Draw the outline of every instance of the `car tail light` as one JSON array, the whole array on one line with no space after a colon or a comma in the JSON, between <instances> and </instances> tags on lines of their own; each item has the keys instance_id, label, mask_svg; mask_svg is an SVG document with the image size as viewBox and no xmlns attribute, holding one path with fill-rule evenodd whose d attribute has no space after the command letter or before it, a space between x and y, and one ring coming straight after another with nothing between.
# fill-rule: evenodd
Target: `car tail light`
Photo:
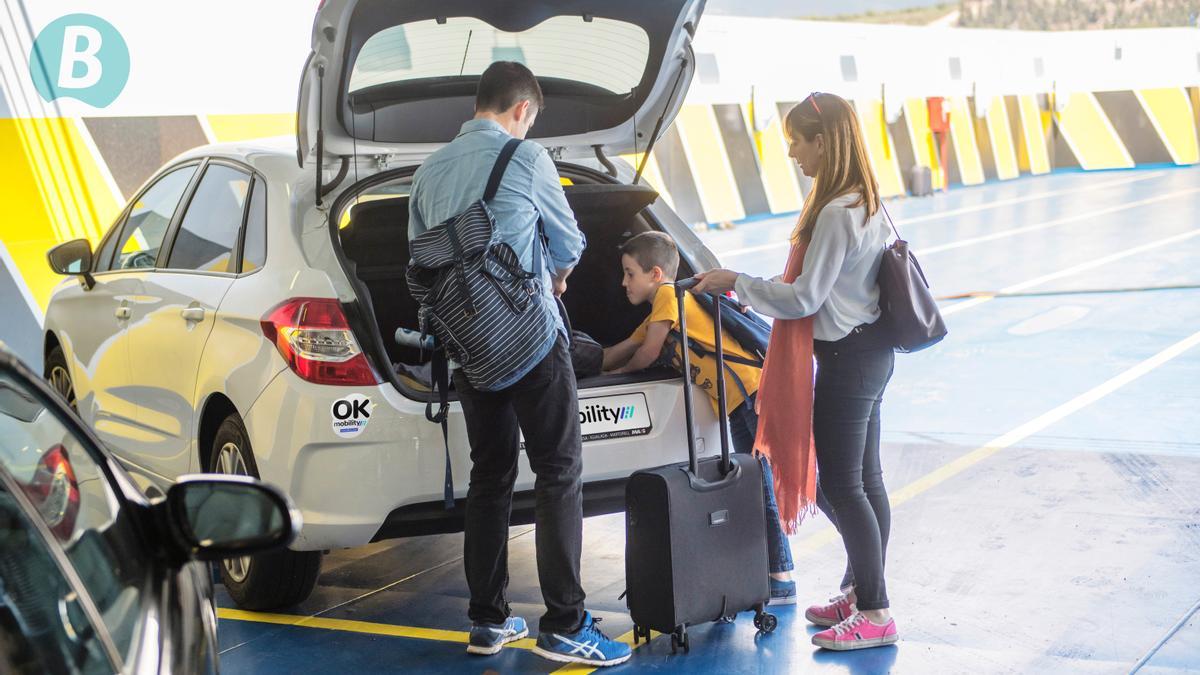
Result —
<instances>
[{"instance_id":1,"label":"car tail light","mask_svg":"<svg viewBox=\"0 0 1200 675\"><path fill-rule=\"evenodd\" d=\"M379 381L351 332L340 304L336 299L308 298L296 298L287 301L270 311L261 323L264 334L274 344L293 371L307 381L320 384L360 386L377 385Z\"/></svg>"},{"instance_id":2,"label":"car tail light","mask_svg":"<svg viewBox=\"0 0 1200 675\"><path fill-rule=\"evenodd\" d=\"M37 509L55 536L61 541L65 542L69 540L73 531L79 508L80 495L75 475L65 448L61 445L55 445L41 457L30 482L23 488L27 496Z\"/></svg>"}]
</instances>

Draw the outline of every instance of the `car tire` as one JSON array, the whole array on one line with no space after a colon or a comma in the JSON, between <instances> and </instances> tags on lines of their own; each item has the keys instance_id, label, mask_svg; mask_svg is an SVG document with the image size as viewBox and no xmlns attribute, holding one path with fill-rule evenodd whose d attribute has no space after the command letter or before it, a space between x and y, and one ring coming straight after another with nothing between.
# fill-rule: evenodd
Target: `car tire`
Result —
<instances>
[{"instance_id":1,"label":"car tire","mask_svg":"<svg viewBox=\"0 0 1200 675\"><path fill-rule=\"evenodd\" d=\"M46 356L44 368L45 372L45 378L55 392L60 395L70 408L77 413L78 411L73 382L64 352L61 346L56 345Z\"/></svg>"},{"instance_id":2,"label":"car tire","mask_svg":"<svg viewBox=\"0 0 1200 675\"><path fill-rule=\"evenodd\" d=\"M320 572L322 557L322 551L293 551L285 548L251 556L221 561L218 565L222 582L238 607L251 610L267 610L295 605L308 598L315 586ZM245 427L235 412L224 419L215 435L209 458L208 469L211 473L245 475L260 478Z\"/></svg>"}]
</instances>

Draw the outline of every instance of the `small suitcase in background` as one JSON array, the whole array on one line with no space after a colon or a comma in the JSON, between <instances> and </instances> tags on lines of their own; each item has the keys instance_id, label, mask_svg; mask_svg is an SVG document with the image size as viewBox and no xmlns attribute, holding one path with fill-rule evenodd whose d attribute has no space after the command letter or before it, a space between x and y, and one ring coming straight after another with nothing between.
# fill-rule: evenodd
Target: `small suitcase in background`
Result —
<instances>
[{"instance_id":1,"label":"small suitcase in background","mask_svg":"<svg viewBox=\"0 0 1200 675\"><path fill-rule=\"evenodd\" d=\"M688 626L725 619L747 610L755 611L754 625L762 632L772 632L777 624L776 617L765 611L770 595L761 466L755 457L730 454L724 377L718 378L717 387L720 413L721 456L697 460L691 378L684 376L684 388L689 461L635 472L626 485L626 548L627 604L634 623L634 640L649 639L651 630L672 634L672 653L689 650ZM676 284L681 336L687 335L684 305L685 292L696 282L690 279ZM715 303L715 359L723 363L720 303ZM690 373L689 348L681 349L684 373Z\"/></svg>"},{"instance_id":2,"label":"small suitcase in background","mask_svg":"<svg viewBox=\"0 0 1200 675\"><path fill-rule=\"evenodd\" d=\"M918 165L914 165L910 170L909 177L909 191L912 196L927 196L932 195L933 191L932 180L932 173L930 167Z\"/></svg>"}]
</instances>

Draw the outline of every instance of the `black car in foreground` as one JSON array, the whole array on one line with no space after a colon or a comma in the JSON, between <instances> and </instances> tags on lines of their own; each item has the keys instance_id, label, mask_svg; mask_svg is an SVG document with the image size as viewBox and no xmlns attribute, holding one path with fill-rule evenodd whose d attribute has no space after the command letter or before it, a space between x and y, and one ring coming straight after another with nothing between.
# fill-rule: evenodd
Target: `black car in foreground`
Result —
<instances>
[{"instance_id":1,"label":"black car in foreground","mask_svg":"<svg viewBox=\"0 0 1200 675\"><path fill-rule=\"evenodd\" d=\"M148 501L63 401L0 343L0 673L209 673L218 671L215 610L208 561L245 556L286 546L299 530L299 517L286 496L276 489L246 476L182 476L164 497Z\"/></svg>"}]
</instances>

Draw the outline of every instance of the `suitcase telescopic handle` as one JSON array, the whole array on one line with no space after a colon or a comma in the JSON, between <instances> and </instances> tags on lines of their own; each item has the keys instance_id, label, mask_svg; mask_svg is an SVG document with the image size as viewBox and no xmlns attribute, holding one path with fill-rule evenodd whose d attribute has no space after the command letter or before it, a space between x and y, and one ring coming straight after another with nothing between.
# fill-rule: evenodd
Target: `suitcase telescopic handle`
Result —
<instances>
[{"instance_id":1,"label":"suitcase telescopic handle","mask_svg":"<svg viewBox=\"0 0 1200 675\"><path fill-rule=\"evenodd\" d=\"M675 288L679 317L680 349L683 373L685 410L689 459L689 469L692 475L698 477L698 461L695 444L696 429L691 381L690 350L687 340L687 332L685 302L687 291L696 286L698 279L690 278L675 283ZM730 458L728 418L726 407L726 392L723 368L723 352L719 297L714 295L714 344L717 363L718 417L720 427L722 459L720 468L722 475L728 475L732 469Z\"/></svg>"}]
</instances>

